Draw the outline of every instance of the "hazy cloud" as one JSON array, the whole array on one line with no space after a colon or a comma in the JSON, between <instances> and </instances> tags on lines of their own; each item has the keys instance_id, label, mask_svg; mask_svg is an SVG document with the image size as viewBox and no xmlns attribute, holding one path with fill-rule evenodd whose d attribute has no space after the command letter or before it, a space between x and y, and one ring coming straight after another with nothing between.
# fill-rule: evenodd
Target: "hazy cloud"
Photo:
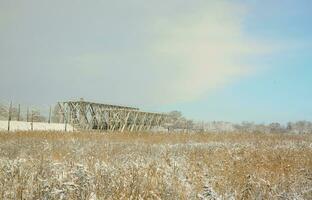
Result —
<instances>
[{"instance_id":1,"label":"hazy cloud","mask_svg":"<svg viewBox=\"0 0 312 200\"><path fill-rule=\"evenodd\" d=\"M121 103L152 105L172 103L179 101L189 101L198 98L211 90L218 89L234 81L255 71L255 66L246 65L245 59L249 56L265 52L270 49L255 42L243 31L243 22L247 8L225 1L162 1L150 1L135 0L126 2L94 1L90 2L80 1L39 1L15 2L16 6L12 6L13 2L7 1L0 10L11 10L5 19L10 19L5 22L1 20L2 31L0 35L1 71L6 74L13 74L19 80L12 83L10 75L1 79L1 91L10 85L15 89L2 93L7 98L25 99L29 100L39 92L40 96L38 101L55 100L78 97L83 97L94 100Z\"/></svg>"}]
</instances>

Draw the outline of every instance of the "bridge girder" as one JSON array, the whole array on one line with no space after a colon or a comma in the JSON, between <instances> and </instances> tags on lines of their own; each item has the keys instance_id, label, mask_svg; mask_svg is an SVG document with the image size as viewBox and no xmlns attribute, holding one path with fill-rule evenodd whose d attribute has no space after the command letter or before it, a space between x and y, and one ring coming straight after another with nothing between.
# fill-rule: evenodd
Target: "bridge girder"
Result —
<instances>
[{"instance_id":1,"label":"bridge girder","mask_svg":"<svg viewBox=\"0 0 312 200\"><path fill-rule=\"evenodd\" d=\"M164 124L167 118L166 114L159 113L147 112L142 111L137 108L122 106L106 104L102 104L90 102L82 101L68 101L66 102L59 102L58 105L60 109L63 122L67 123L72 124L75 128L85 130L95 130L118 131L122 132L125 131L146 131L150 130L154 127L158 127Z\"/></svg>"}]
</instances>

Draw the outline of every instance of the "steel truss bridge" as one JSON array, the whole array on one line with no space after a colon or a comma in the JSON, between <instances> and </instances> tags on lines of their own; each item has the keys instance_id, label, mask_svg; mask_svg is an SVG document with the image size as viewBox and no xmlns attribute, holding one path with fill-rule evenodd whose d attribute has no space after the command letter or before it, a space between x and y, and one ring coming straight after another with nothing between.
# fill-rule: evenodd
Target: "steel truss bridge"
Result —
<instances>
[{"instance_id":1,"label":"steel truss bridge","mask_svg":"<svg viewBox=\"0 0 312 200\"><path fill-rule=\"evenodd\" d=\"M158 127L164 124L167 119L167 115L160 113L146 112L142 111L137 108L115 105L97 103L89 102L81 100L82 101L75 101L59 102L58 105L59 106L62 119L61 119L64 123L68 123L72 125L77 129L86 130L95 130L118 131L122 132L125 131L146 131L151 129L154 127Z\"/></svg>"}]
</instances>

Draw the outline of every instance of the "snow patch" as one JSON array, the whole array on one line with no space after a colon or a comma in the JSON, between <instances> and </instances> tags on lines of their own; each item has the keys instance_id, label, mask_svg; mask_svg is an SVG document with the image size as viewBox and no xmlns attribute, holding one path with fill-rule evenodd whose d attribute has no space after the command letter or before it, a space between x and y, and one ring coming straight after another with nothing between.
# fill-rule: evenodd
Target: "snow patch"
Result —
<instances>
[{"instance_id":1,"label":"snow patch","mask_svg":"<svg viewBox=\"0 0 312 200\"><path fill-rule=\"evenodd\" d=\"M10 131L29 131L33 130L38 131L65 131L65 124L57 123L53 123L37 122L33 122L15 121L11 121L10 124ZM0 120L0 131L7 131L8 129L8 121ZM71 132L74 130L72 125L67 124L66 126L66 130L70 132Z\"/></svg>"}]
</instances>

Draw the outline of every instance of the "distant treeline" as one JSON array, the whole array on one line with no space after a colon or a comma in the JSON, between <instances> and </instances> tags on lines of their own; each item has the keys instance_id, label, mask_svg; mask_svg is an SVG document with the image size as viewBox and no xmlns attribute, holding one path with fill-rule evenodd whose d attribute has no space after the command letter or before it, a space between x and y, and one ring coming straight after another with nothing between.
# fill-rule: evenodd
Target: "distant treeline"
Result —
<instances>
[{"instance_id":1,"label":"distant treeline","mask_svg":"<svg viewBox=\"0 0 312 200\"><path fill-rule=\"evenodd\" d=\"M190 120L183 117L182 113L178 111L173 111L169 113L170 117L170 121L167 125L168 129L175 132L216 132L221 133L230 132L265 133L283 133L306 134L312 134L312 122L306 121L289 122L285 125L278 123L262 124L258 124L253 122L249 122L235 123L221 121L205 122L201 121L201 122Z\"/></svg>"}]
</instances>

